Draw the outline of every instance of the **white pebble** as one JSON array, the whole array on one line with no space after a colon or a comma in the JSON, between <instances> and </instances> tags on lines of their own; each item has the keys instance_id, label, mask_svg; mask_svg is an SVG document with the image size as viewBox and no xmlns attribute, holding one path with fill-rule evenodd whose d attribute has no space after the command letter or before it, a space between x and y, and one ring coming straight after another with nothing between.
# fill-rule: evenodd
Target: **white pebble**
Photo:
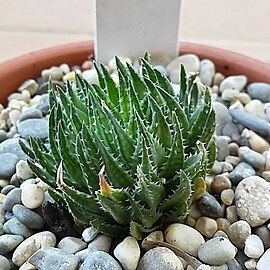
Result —
<instances>
[{"instance_id":1,"label":"white pebble","mask_svg":"<svg viewBox=\"0 0 270 270\"><path fill-rule=\"evenodd\" d=\"M264 246L262 240L256 235L252 234L247 238L245 242L244 253L250 258L254 258L254 259L258 258L263 254L264 250Z\"/></svg>"},{"instance_id":2,"label":"white pebble","mask_svg":"<svg viewBox=\"0 0 270 270\"><path fill-rule=\"evenodd\" d=\"M245 86L247 82L247 77L243 75L233 75L235 76L230 76L226 78L221 82L220 87L220 91L222 92L226 89L233 89L237 91L238 91L242 90Z\"/></svg>"},{"instance_id":3,"label":"white pebble","mask_svg":"<svg viewBox=\"0 0 270 270\"><path fill-rule=\"evenodd\" d=\"M270 262L270 248L265 251L265 252L259 260L256 267L257 267L257 270L269 270Z\"/></svg>"},{"instance_id":4,"label":"white pebble","mask_svg":"<svg viewBox=\"0 0 270 270\"><path fill-rule=\"evenodd\" d=\"M23 160L19 160L16 165L16 174L18 178L19 179L24 181L25 180L32 178L34 175L29 166L27 162L28 161Z\"/></svg>"},{"instance_id":5,"label":"white pebble","mask_svg":"<svg viewBox=\"0 0 270 270\"><path fill-rule=\"evenodd\" d=\"M93 227L89 227L85 229L82 233L82 237L84 241L88 243L89 242L93 240L98 234L99 233L98 230Z\"/></svg>"},{"instance_id":6,"label":"white pebble","mask_svg":"<svg viewBox=\"0 0 270 270\"><path fill-rule=\"evenodd\" d=\"M21 198L21 200L24 206L30 209L34 209L38 207L43 203L45 195L43 189L35 184L30 184L26 186L22 189Z\"/></svg>"}]
</instances>

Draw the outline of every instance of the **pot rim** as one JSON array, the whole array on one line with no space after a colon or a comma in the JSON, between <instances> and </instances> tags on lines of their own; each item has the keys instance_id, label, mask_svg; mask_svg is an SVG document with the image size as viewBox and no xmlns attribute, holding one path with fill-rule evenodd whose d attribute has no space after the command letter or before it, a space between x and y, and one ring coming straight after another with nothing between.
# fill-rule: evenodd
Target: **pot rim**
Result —
<instances>
[{"instance_id":1,"label":"pot rim","mask_svg":"<svg viewBox=\"0 0 270 270\"><path fill-rule=\"evenodd\" d=\"M38 77L42 69L48 68L52 66L59 65L63 63L70 65L80 64L91 55L93 55L94 49L94 42L92 41L84 41L55 46L50 48L38 50L6 61L0 64L0 102L4 102L7 96L16 90L25 80ZM198 55L200 59L210 59L216 64L216 70L227 76L235 74L244 75L248 77L249 82L257 81L270 83L270 65L261 61L241 54L210 46L186 42L181 42L180 47L180 54L192 53Z\"/></svg>"}]
</instances>

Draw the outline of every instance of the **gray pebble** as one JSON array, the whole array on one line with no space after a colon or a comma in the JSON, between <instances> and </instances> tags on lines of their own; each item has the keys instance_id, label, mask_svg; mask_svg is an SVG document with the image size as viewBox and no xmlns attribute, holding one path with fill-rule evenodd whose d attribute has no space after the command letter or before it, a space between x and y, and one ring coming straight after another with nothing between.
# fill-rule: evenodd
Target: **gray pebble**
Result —
<instances>
[{"instance_id":1,"label":"gray pebble","mask_svg":"<svg viewBox=\"0 0 270 270\"><path fill-rule=\"evenodd\" d=\"M198 252L198 256L200 260L210 265L217 266L224 264L228 262L234 258L236 254L236 250L232 243L227 239L222 237L216 237L201 245Z\"/></svg>"},{"instance_id":2,"label":"gray pebble","mask_svg":"<svg viewBox=\"0 0 270 270\"><path fill-rule=\"evenodd\" d=\"M1 270L8 270L12 269L10 267L10 263L8 259L1 255L0 256L0 262Z\"/></svg>"},{"instance_id":3,"label":"gray pebble","mask_svg":"<svg viewBox=\"0 0 270 270\"><path fill-rule=\"evenodd\" d=\"M7 132L6 131L1 129L0 132L0 143L7 139Z\"/></svg>"},{"instance_id":4,"label":"gray pebble","mask_svg":"<svg viewBox=\"0 0 270 270\"><path fill-rule=\"evenodd\" d=\"M234 109L236 110L231 110L230 113L233 119L238 123L265 137L269 137L270 135L270 123L269 123L265 120L259 117L238 109Z\"/></svg>"},{"instance_id":5,"label":"gray pebble","mask_svg":"<svg viewBox=\"0 0 270 270\"><path fill-rule=\"evenodd\" d=\"M86 248L87 244L85 242L78 238L74 237L64 237L59 243L57 247L62 250L68 253L74 254L75 253L85 248Z\"/></svg>"},{"instance_id":6,"label":"gray pebble","mask_svg":"<svg viewBox=\"0 0 270 270\"><path fill-rule=\"evenodd\" d=\"M207 192L198 200L197 204L198 208L203 215L208 217L217 218L223 217L223 211L222 207L218 202L215 197L210 194Z\"/></svg>"},{"instance_id":7,"label":"gray pebble","mask_svg":"<svg viewBox=\"0 0 270 270\"><path fill-rule=\"evenodd\" d=\"M107 253L102 251L96 251L91 253L86 257L86 258L83 263L80 267L79 270L91 270L89 269L98 270L122 270L122 268L118 262L111 256Z\"/></svg>"},{"instance_id":8,"label":"gray pebble","mask_svg":"<svg viewBox=\"0 0 270 270\"><path fill-rule=\"evenodd\" d=\"M249 258L245 255L243 251L238 251L235 258L239 264L242 268L244 270L246 270L245 264L244 264Z\"/></svg>"},{"instance_id":9,"label":"gray pebble","mask_svg":"<svg viewBox=\"0 0 270 270\"><path fill-rule=\"evenodd\" d=\"M9 253L11 251L15 249L24 239L23 237L19 235L15 235L5 234L0 236L0 253L1 255L5 255Z\"/></svg>"},{"instance_id":10,"label":"gray pebble","mask_svg":"<svg viewBox=\"0 0 270 270\"><path fill-rule=\"evenodd\" d=\"M232 122L232 118L226 106L219 102L214 102L213 105L214 111L215 109L216 117L216 134L218 135L222 135L223 130L226 125L227 124L231 122Z\"/></svg>"},{"instance_id":11,"label":"gray pebble","mask_svg":"<svg viewBox=\"0 0 270 270\"><path fill-rule=\"evenodd\" d=\"M16 186L9 184L11 185L8 185L2 188L1 193L7 195L12 189L16 188Z\"/></svg>"},{"instance_id":12,"label":"gray pebble","mask_svg":"<svg viewBox=\"0 0 270 270\"><path fill-rule=\"evenodd\" d=\"M14 217L12 218L6 222L5 222L3 227L4 227L5 232L11 234L20 235L26 238L32 235L32 231L29 229L16 218Z\"/></svg>"},{"instance_id":13,"label":"gray pebble","mask_svg":"<svg viewBox=\"0 0 270 270\"><path fill-rule=\"evenodd\" d=\"M199 75L201 82L205 85L211 86L215 75L215 65L212 60L206 59L202 59L200 63L200 70Z\"/></svg>"},{"instance_id":14,"label":"gray pebble","mask_svg":"<svg viewBox=\"0 0 270 270\"><path fill-rule=\"evenodd\" d=\"M221 163L216 160L215 159L213 166L211 170L211 173L215 175L220 174L222 171L222 167Z\"/></svg>"},{"instance_id":15,"label":"gray pebble","mask_svg":"<svg viewBox=\"0 0 270 270\"><path fill-rule=\"evenodd\" d=\"M180 260L170 249L163 247L156 247L146 252L139 262L137 270L165 270L163 269L170 270L182 270L183 266Z\"/></svg>"},{"instance_id":16,"label":"gray pebble","mask_svg":"<svg viewBox=\"0 0 270 270\"><path fill-rule=\"evenodd\" d=\"M268 226L260 226L262 227L257 227L254 229L254 233L258 236L259 236L263 243L264 244L264 248L266 249L270 248L270 230L266 227Z\"/></svg>"},{"instance_id":17,"label":"gray pebble","mask_svg":"<svg viewBox=\"0 0 270 270\"><path fill-rule=\"evenodd\" d=\"M242 270L242 267L241 266L236 259L234 259L230 260L228 263L227 261L228 270Z\"/></svg>"},{"instance_id":18,"label":"gray pebble","mask_svg":"<svg viewBox=\"0 0 270 270\"><path fill-rule=\"evenodd\" d=\"M51 247L46 247L41 249L36 252L30 257L29 262L33 265L38 269L43 270L74 270L78 269L79 262L79 258L76 256L72 254L67 253L59 249ZM90 268L93 269L98 269L96 268Z\"/></svg>"},{"instance_id":19,"label":"gray pebble","mask_svg":"<svg viewBox=\"0 0 270 270\"><path fill-rule=\"evenodd\" d=\"M228 177L231 181L233 185L237 186L240 182L242 180L245 178L252 176L254 176L256 173L253 167L247 163L246 162L242 162L238 164L234 169L228 176Z\"/></svg>"},{"instance_id":20,"label":"gray pebble","mask_svg":"<svg viewBox=\"0 0 270 270\"><path fill-rule=\"evenodd\" d=\"M82 237L85 242L87 242L87 243L92 241L98 234L99 233L98 230L93 227L89 227L85 229L82 233Z\"/></svg>"},{"instance_id":21,"label":"gray pebble","mask_svg":"<svg viewBox=\"0 0 270 270\"><path fill-rule=\"evenodd\" d=\"M103 234L99 234L93 241L88 244L88 249L90 250L94 250L108 252L110 248L112 240L111 237Z\"/></svg>"},{"instance_id":22,"label":"gray pebble","mask_svg":"<svg viewBox=\"0 0 270 270\"><path fill-rule=\"evenodd\" d=\"M21 202L21 192L22 192L21 188L14 188L7 194L3 203L3 209L7 211L11 211L13 206L16 204L20 204Z\"/></svg>"},{"instance_id":23,"label":"gray pebble","mask_svg":"<svg viewBox=\"0 0 270 270\"><path fill-rule=\"evenodd\" d=\"M266 83L256 82L249 84L247 88L247 92L251 97L253 99L258 99L262 101L263 102L270 102L270 84Z\"/></svg>"},{"instance_id":24,"label":"gray pebble","mask_svg":"<svg viewBox=\"0 0 270 270\"><path fill-rule=\"evenodd\" d=\"M226 136L217 136L215 140L216 143L217 153L216 159L219 161L224 161L227 156L229 155L228 140Z\"/></svg>"},{"instance_id":25,"label":"gray pebble","mask_svg":"<svg viewBox=\"0 0 270 270\"><path fill-rule=\"evenodd\" d=\"M22 205L18 204L17 204L13 206L12 210L14 215L21 223L25 225L29 228L36 229L41 229L44 225L44 221L42 217L38 214Z\"/></svg>"},{"instance_id":26,"label":"gray pebble","mask_svg":"<svg viewBox=\"0 0 270 270\"><path fill-rule=\"evenodd\" d=\"M31 107L28 109L23 111L20 116L20 122L21 122L28 119L37 119L42 118L43 115L42 114L41 110L40 110L36 108Z\"/></svg>"},{"instance_id":27,"label":"gray pebble","mask_svg":"<svg viewBox=\"0 0 270 270\"><path fill-rule=\"evenodd\" d=\"M0 236L4 234L5 232L4 231L3 224L4 223L0 222Z\"/></svg>"},{"instance_id":28,"label":"gray pebble","mask_svg":"<svg viewBox=\"0 0 270 270\"><path fill-rule=\"evenodd\" d=\"M28 119L18 124L18 131L23 138L28 140L31 137L39 138L43 140L47 139L48 135L48 121L44 119Z\"/></svg>"},{"instance_id":29,"label":"gray pebble","mask_svg":"<svg viewBox=\"0 0 270 270\"><path fill-rule=\"evenodd\" d=\"M42 98L40 99L38 104L36 108L40 110L42 112L43 116L47 115L49 112L49 96L48 94L44 94L40 97Z\"/></svg>"},{"instance_id":30,"label":"gray pebble","mask_svg":"<svg viewBox=\"0 0 270 270\"><path fill-rule=\"evenodd\" d=\"M232 140L235 141L239 140L240 136L240 134L239 129L237 125L231 122L229 123L227 123L224 127L222 133L225 136L231 137Z\"/></svg>"},{"instance_id":31,"label":"gray pebble","mask_svg":"<svg viewBox=\"0 0 270 270\"><path fill-rule=\"evenodd\" d=\"M253 150L248 147L244 146L239 148L239 156L241 160L250 164L253 168L258 169L262 169L265 165L265 161L266 163L265 157L261 154Z\"/></svg>"},{"instance_id":32,"label":"gray pebble","mask_svg":"<svg viewBox=\"0 0 270 270\"><path fill-rule=\"evenodd\" d=\"M10 153L15 154L18 158L19 159L25 160L27 159L27 155L23 152L19 144L19 140L20 140L25 143L28 143L23 139L16 138L12 138L6 140L1 143L0 144L0 154L6 153Z\"/></svg>"},{"instance_id":33,"label":"gray pebble","mask_svg":"<svg viewBox=\"0 0 270 270\"><path fill-rule=\"evenodd\" d=\"M10 179L11 176L15 173L16 163L18 162L18 158L15 154L9 153L3 153L5 154L0 154L0 178L5 179Z\"/></svg>"}]
</instances>

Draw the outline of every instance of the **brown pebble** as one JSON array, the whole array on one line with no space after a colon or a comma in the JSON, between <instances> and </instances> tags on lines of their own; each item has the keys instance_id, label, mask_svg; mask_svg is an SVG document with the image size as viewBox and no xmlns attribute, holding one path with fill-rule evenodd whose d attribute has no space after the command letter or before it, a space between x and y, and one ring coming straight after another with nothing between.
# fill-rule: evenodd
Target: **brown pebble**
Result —
<instances>
[{"instance_id":1,"label":"brown pebble","mask_svg":"<svg viewBox=\"0 0 270 270\"><path fill-rule=\"evenodd\" d=\"M234 191L231 189L226 189L221 192L221 197L220 195L222 203L226 205L231 205L233 203L234 197Z\"/></svg>"},{"instance_id":2,"label":"brown pebble","mask_svg":"<svg viewBox=\"0 0 270 270\"><path fill-rule=\"evenodd\" d=\"M227 162L231 164L235 167L236 166L240 163L240 158L236 156L227 156L225 160L225 162Z\"/></svg>"},{"instance_id":3,"label":"brown pebble","mask_svg":"<svg viewBox=\"0 0 270 270\"><path fill-rule=\"evenodd\" d=\"M216 220L217 226L217 230L220 230L226 233L227 233L228 229L231 224L227 219L223 218L219 218Z\"/></svg>"},{"instance_id":4,"label":"brown pebble","mask_svg":"<svg viewBox=\"0 0 270 270\"><path fill-rule=\"evenodd\" d=\"M231 182L228 177L224 176L226 175L220 174L222 175L216 175L214 179L211 184L211 190L216 194L220 194L223 190L230 189L231 187Z\"/></svg>"},{"instance_id":5,"label":"brown pebble","mask_svg":"<svg viewBox=\"0 0 270 270\"><path fill-rule=\"evenodd\" d=\"M195 228L205 236L208 238L211 238L217 230L217 223L214 219L207 217L203 217L205 216L201 217L197 220Z\"/></svg>"},{"instance_id":6,"label":"brown pebble","mask_svg":"<svg viewBox=\"0 0 270 270\"><path fill-rule=\"evenodd\" d=\"M194 218L188 215L186 219L186 223L185 221L186 225L192 226L190 227L195 227L196 221Z\"/></svg>"},{"instance_id":7,"label":"brown pebble","mask_svg":"<svg viewBox=\"0 0 270 270\"><path fill-rule=\"evenodd\" d=\"M232 142L232 144L231 142L228 146L229 150L229 154L233 156L238 156L238 151L239 147L237 143Z\"/></svg>"},{"instance_id":8,"label":"brown pebble","mask_svg":"<svg viewBox=\"0 0 270 270\"><path fill-rule=\"evenodd\" d=\"M226 208L226 217L229 222L233 223L237 221L238 221L239 218L238 217L236 207L237 206L233 205Z\"/></svg>"}]
</instances>

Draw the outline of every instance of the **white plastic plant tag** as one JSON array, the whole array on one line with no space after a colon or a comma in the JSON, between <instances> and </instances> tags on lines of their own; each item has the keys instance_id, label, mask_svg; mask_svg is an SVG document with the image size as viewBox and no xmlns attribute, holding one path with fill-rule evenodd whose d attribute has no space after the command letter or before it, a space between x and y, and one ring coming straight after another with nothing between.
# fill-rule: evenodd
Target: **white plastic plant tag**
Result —
<instances>
[{"instance_id":1,"label":"white plastic plant tag","mask_svg":"<svg viewBox=\"0 0 270 270\"><path fill-rule=\"evenodd\" d=\"M181 0L95 0L96 10L96 27L95 50L95 59L102 62L106 63L116 55L124 57L135 58L143 56L146 51L152 54L164 54L174 58L177 54L178 28L179 24L180 6Z\"/></svg>"}]
</instances>

